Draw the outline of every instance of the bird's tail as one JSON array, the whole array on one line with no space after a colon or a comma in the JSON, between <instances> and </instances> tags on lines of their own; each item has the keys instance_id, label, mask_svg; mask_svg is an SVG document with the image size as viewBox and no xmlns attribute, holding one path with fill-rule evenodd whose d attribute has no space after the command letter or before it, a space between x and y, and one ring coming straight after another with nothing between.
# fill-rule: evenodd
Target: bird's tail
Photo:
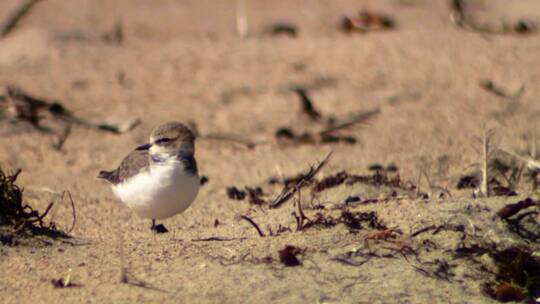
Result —
<instances>
[{"instance_id":1,"label":"bird's tail","mask_svg":"<svg viewBox=\"0 0 540 304\"><path fill-rule=\"evenodd\" d=\"M113 178L113 175L114 171L105 171L103 170L99 172L97 178L102 179L104 179L110 182Z\"/></svg>"}]
</instances>

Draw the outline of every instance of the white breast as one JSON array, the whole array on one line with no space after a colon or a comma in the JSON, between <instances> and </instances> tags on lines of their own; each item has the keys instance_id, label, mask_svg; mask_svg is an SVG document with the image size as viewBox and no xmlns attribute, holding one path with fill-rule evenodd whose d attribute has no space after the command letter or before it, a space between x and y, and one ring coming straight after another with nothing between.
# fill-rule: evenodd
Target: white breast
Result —
<instances>
[{"instance_id":1,"label":"white breast","mask_svg":"<svg viewBox=\"0 0 540 304\"><path fill-rule=\"evenodd\" d=\"M135 211L140 216L144 218L157 219L164 219L175 215L187 209L194 200L198 193L200 181L198 176L185 172L182 165L175 163L170 164L152 165L150 172L141 173L131 178L127 181L114 186L113 191L120 199L124 203Z\"/></svg>"}]
</instances>

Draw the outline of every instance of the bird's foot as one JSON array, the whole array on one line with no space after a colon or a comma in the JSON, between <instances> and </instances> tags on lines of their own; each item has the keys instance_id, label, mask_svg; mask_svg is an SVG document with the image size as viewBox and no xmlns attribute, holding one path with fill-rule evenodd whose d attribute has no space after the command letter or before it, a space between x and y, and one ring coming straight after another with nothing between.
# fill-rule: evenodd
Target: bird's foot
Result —
<instances>
[{"instance_id":1,"label":"bird's foot","mask_svg":"<svg viewBox=\"0 0 540 304\"><path fill-rule=\"evenodd\" d=\"M153 220L152 223L151 230L156 233L159 234L163 233L167 233L169 232L167 228L162 224L155 224L155 220Z\"/></svg>"}]
</instances>

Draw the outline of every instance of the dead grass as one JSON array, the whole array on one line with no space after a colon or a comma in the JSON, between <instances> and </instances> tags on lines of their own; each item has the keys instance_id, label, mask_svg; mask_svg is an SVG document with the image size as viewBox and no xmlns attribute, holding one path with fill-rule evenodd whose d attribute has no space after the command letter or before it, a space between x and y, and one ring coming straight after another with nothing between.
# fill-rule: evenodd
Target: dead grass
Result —
<instances>
[{"instance_id":1,"label":"dead grass","mask_svg":"<svg viewBox=\"0 0 540 304\"><path fill-rule=\"evenodd\" d=\"M21 244L20 239L29 238L35 236L44 236L48 238L68 238L69 236L56 228L54 223L47 223L43 220L47 215L53 206L53 202L51 202L43 213L33 209L30 205L25 204L23 200L23 190L15 183L19 174L22 173L20 169L10 174L5 173L0 167L0 243L8 245L16 245Z\"/></svg>"}]
</instances>

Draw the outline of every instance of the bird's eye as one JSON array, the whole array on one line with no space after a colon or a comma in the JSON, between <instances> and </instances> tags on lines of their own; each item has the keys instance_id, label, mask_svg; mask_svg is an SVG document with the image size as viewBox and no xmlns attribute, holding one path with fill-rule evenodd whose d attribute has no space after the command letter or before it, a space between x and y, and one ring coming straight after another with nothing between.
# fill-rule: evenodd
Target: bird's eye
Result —
<instances>
[{"instance_id":1,"label":"bird's eye","mask_svg":"<svg viewBox=\"0 0 540 304\"><path fill-rule=\"evenodd\" d=\"M167 143L172 141L172 139L168 138L161 138L157 140L156 139L155 143L158 144L158 145Z\"/></svg>"}]
</instances>

